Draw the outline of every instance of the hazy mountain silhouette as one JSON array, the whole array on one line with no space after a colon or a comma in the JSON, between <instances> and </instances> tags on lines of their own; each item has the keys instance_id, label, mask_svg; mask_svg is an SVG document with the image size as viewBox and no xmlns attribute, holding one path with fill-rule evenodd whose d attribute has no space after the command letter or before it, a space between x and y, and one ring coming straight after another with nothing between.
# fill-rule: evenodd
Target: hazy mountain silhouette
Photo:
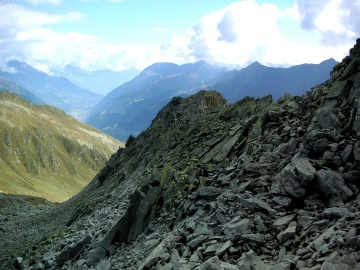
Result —
<instances>
[{"instance_id":1,"label":"hazy mountain silhouette","mask_svg":"<svg viewBox=\"0 0 360 270\"><path fill-rule=\"evenodd\" d=\"M69 64L62 68L50 69L54 76L60 76L65 77L77 85L83 88L102 95L106 95L112 90L125 82L129 81L139 74L139 71L135 69L129 69L121 71L115 71L107 69L88 71L75 66Z\"/></svg>"},{"instance_id":2,"label":"hazy mountain silhouette","mask_svg":"<svg viewBox=\"0 0 360 270\"><path fill-rule=\"evenodd\" d=\"M132 80L118 87L112 91L98 104L93 108L87 122L92 125L117 138L124 140L130 135L136 135L149 126L152 120L160 109L173 97L178 95L185 96L192 94L212 83L211 79L223 72L223 68L209 65L204 60L193 64L178 65L171 63L157 63L148 67Z\"/></svg>"},{"instance_id":3,"label":"hazy mountain silhouette","mask_svg":"<svg viewBox=\"0 0 360 270\"><path fill-rule=\"evenodd\" d=\"M6 90L10 92L15 93L21 97L29 101L34 104L39 104L37 105L45 104L44 101L43 101L37 97L32 93L29 91L19 86L7 78L0 76L0 91L2 91Z\"/></svg>"},{"instance_id":4,"label":"hazy mountain silhouette","mask_svg":"<svg viewBox=\"0 0 360 270\"><path fill-rule=\"evenodd\" d=\"M5 77L34 94L39 98L45 102L45 103L63 110L69 114L80 120L84 120L91 107L92 107L101 100L102 96L85 89L79 87L63 77L57 77L49 75L29 65L24 62L20 62L16 60L12 60L8 62L8 66L14 69L17 72L7 72L1 71L0 75Z\"/></svg>"},{"instance_id":5,"label":"hazy mountain silhouette","mask_svg":"<svg viewBox=\"0 0 360 270\"><path fill-rule=\"evenodd\" d=\"M331 70L337 62L333 59L329 59L317 64L306 64L298 65L287 68L280 68L268 67L256 62L240 70L233 70L219 76L216 83L210 86L212 89L216 89L218 91L227 99L232 103L246 96L259 97L270 95L277 99L286 93L293 95L302 95L313 86L320 83L329 78Z\"/></svg>"},{"instance_id":6,"label":"hazy mountain silhouette","mask_svg":"<svg viewBox=\"0 0 360 270\"><path fill-rule=\"evenodd\" d=\"M130 135L137 135L150 125L151 121L162 107L174 96L180 96L184 97L203 89L212 89L220 92L231 103L236 101L246 96L259 97L271 95L276 99L286 93L294 95L302 95L313 86L329 78L330 71L336 63L335 59L330 59L318 64L306 64L285 68L267 67L256 62L240 70L228 71L224 68L212 66L203 61L192 64L178 65L171 63L157 63L148 67L132 80L120 86L112 91L93 108L87 122L88 123L121 140L125 140Z\"/></svg>"}]
</instances>

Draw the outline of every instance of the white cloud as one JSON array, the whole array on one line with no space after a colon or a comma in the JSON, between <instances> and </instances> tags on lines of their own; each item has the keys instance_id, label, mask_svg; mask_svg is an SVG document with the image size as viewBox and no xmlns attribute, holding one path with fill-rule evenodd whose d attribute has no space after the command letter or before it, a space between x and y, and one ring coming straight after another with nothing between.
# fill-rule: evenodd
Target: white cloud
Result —
<instances>
[{"instance_id":1,"label":"white cloud","mask_svg":"<svg viewBox=\"0 0 360 270\"><path fill-rule=\"evenodd\" d=\"M281 42L285 42L276 20L282 15L278 7L272 4L266 4L260 5L253 1L249 0L234 3L219 11L203 17L201 21L195 26L191 42L189 46L192 51L192 55L198 59L204 59L208 61L222 63L227 63L235 65L242 65L255 60L261 60L269 49Z\"/></svg>"},{"instance_id":2,"label":"white cloud","mask_svg":"<svg viewBox=\"0 0 360 270\"><path fill-rule=\"evenodd\" d=\"M23 60L45 71L50 66L72 63L87 69L109 68L118 70L134 67L141 69L155 62L174 62L179 64L201 60L205 60L211 63L239 66L243 66L255 61L265 64L299 64L309 62L315 63L332 57L339 60L347 54L348 50L354 43L354 37L360 35L359 14L359 0L322 0L316 1L296 0L291 8L283 10L273 4L259 4L254 0L247 0L233 3L221 10L205 15L183 36L173 34L169 43L156 45L126 44L109 43L95 36L72 32L66 33L56 32L50 28L54 24L75 22L84 19L84 15L79 13L51 14L40 12L14 4L0 4L0 64L12 59ZM288 22L291 25L298 25L295 41L284 28ZM167 30L162 28L153 28L153 32L162 32ZM341 36L345 37L341 43L337 42ZM313 41L316 36L321 42Z\"/></svg>"},{"instance_id":3,"label":"white cloud","mask_svg":"<svg viewBox=\"0 0 360 270\"><path fill-rule=\"evenodd\" d=\"M32 10L16 4L0 4L0 53L2 62L6 62L12 59L26 60L33 63L39 59L51 58L56 57L53 53L63 49L63 47L67 47L62 43L56 43L60 40L70 38L72 34L66 34L56 33L47 27L50 25L61 23L78 21L83 19L85 15L75 12L64 14L49 14Z\"/></svg>"},{"instance_id":4,"label":"white cloud","mask_svg":"<svg viewBox=\"0 0 360 270\"><path fill-rule=\"evenodd\" d=\"M307 62L317 63L331 57L341 60L347 53L349 48L354 44L356 36L360 34L359 28L360 20L359 4L360 0L321 0L317 1L299 0L295 1L293 7L281 11L275 4L265 3L261 5L254 0L247 0L234 3L221 10L205 16L194 26L189 45L191 55L196 59L202 59L212 62L243 66L249 63L256 61L266 64L299 64ZM285 30L286 22L290 24L299 24L296 40L292 34ZM313 41L308 43L310 37L317 37L320 42ZM324 43L333 46L324 47ZM349 22L345 22L345 18L349 18ZM350 20L348 14L352 15Z\"/></svg>"},{"instance_id":5,"label":"white cloud","mask_svg":"<svg viewBox=\"0 0 360 270\"><path fill-rule=\"evenodd\" d=\"M305 29L319 33L321 42L325 45L336 46L345 42L353 41L360 33L360 0L321 0L317 1L297 0L296 2L299 8L299 13L301 17L301 26Z\"/></svg>"}]
</instances>

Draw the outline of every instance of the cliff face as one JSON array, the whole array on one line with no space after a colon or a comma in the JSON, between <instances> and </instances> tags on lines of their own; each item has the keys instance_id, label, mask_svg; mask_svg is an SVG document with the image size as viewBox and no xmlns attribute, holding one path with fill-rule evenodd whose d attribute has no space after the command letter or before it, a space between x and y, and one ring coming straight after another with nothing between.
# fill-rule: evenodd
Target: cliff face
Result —
<instances>
[{"instance_id":1,"label":"cliff face","mask_svg":"<svg viewBox=\"0 0 360 270\"><path fill-rule=\"evenodd\" d=\"M19 247L15 236L6 245L16 251L3 260L19 268L28 266L32 269L262 269L357 269L360 265L359 197L360 177L360 102L360 39L348 56L334 68L330 80L314 87L306 95L299 97L284 96L275 102L269 96L260 99L246 98L230 106L216 91L203 91L186 99L175 98L160 111L150 127L136 138L129 139L126 147L114 155L104 168L84 190L67 202L49 210L39 210L37 228L41 230L43 218L47 218L47 232L42 234L41 240L26 239L30 242ZM25 219L2 221L4 236L12 236L10 228L16 228L19 237L26 234Z\"/></svg>"}]
</instances>

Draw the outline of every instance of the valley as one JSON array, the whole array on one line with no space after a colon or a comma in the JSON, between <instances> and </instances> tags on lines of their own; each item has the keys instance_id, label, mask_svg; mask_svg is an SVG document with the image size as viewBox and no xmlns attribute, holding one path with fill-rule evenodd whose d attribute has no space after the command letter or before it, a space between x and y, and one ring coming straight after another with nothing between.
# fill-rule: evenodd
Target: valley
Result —
<instances>
[{"instance_id":1,"label":"valley","mask_svg":"<svg viewBox=\"0 0 360 270\"><path fill-rule=\"evenodd\" d=\"M7 91L1 91L0 96L0 188L1 192L13 194L26 194L45 198L53 202L63 202L77 193L93 178L109 159L113 153L117 151L119 147L125 147L123 143L89 126L79 122L59 109L46 105L35 105Z\"/></svg>"}]
</instances>

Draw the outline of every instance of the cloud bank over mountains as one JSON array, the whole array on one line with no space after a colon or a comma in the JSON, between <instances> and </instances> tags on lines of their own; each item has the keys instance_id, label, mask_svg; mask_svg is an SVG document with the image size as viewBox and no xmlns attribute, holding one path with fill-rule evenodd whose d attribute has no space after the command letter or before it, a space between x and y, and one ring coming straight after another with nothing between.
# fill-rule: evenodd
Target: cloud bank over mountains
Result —
<instances>
[{"instance_id":1,"label":"cloud bank over mountains","mask_svg":"<svg viewBox=\"0 0 360 270\"><path fill-rule=\"evenodd\" d=\"M321 0L317 1L295 0L291 8L282 9L277 5L269 3L260 4L254 0L248 0L235 2L221 9L205 15L196 22L191 29L187 29L186 34L172 33L170 41L162 44L148 45L113 42L110 37L106 39L88 33L59 31L52 27L64 24L70 25L87 20L87 15L77 11L62 13L41 12L37 7L43 4L61 5L64 0L6 0L0 4L0 67L11 59L22 60L44 71L54 65L60 66L71 63L90 70L104 68L120 70L134 67L140 69L156 62L174 62L179 64L203 60L216 64L243 66L255 61L267 64L285 65L289 64L293 65L308 62L318 63L325 59L332 57L338 60L345 56L356 38L360 36L360 0ZM149 28L149 32L170 34L165 27ZM114 5L121 5L128 0L112 1ZM130 26L128 31L137 31Z\"/></svg>"}]
</instances>

